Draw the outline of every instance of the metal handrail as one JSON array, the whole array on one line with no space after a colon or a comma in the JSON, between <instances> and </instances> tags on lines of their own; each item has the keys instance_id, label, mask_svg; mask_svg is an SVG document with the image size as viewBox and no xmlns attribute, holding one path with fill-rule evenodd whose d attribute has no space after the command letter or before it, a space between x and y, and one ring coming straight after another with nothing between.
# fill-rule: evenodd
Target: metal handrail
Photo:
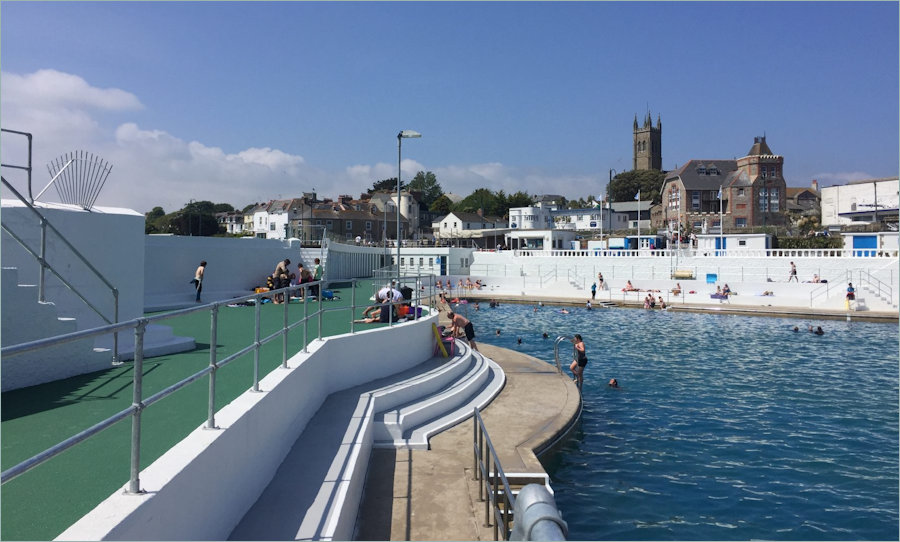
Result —
<instances>
[{"instance_id":1,"label":"metal handrail","mask_svg":"<svg viewBox=\"0 0 900 542\"><path fill-rule=\"evenodd\" d=\"M5 357L38 350L85 339L133 329L135 336L133 403L127 408L0 473L0 484L4 484L125 419L132 417L129 493L140 493L139 469L140 461L141 415L145 409L193 382L210 375L206 428L215 430L215 383L217 370L250 352L254 352L252 389L259 392L259 354L261 346L285 336L280 368L287 367L287 333L303 325L303 352L307 352L308 324L315 317L318 322L318 340L322 340L322 316L325 312L350 310L351 322L356 311L355 299L356 279L352 279L351 307L323 309L321 290L318 297L319 305L315 312L309 313L309 303L304 303L304 315L298 321L288 324L288 303L284 303L285 315L281 329L265 337L259 337L261 299L280 294L290 297L290 292L322 284L323 280L300 284L270 291L250 294L236 298L126 321L58 336L0 348L0 356ZM208 366L146 398L142 394L143 361L144 357L143 338L147 325L207 310L210 311L210 362ZM224 305L251 300L255 301L255 339L248 345L219 361L216 356L218 309ZM416 293L411 302L419 303L424 297ZM351 323L351 333L355 332Z\"/></svg>"},{"instance_id":2,"label":"metal handrail","mask_svg":"<svg viewBox=\"0 0 900 542\"><path fill-rule=\"evenodd\" d=\"M473 461L474 480L479 482L479 501L485 502L485 526L493 526L494 541L500 539L498 535L502 534L503 540L509 540L511 529L511 519L516 502L509 483L500 463L498 456L488 434L478 408L474 407L473 421L474 426L473 439L474 463ZM503 525L502 533L498 530L501 521ZM493 514L493 525L490 521ZM503 509L500 508L502 498Z\"/></svg>"},{"instance_id":3,"label":"metal handrail","mask_svg":"<svg viewBox=\"0 0 900 542\"><path fill-rule=\"evenodd\" d=\"M81 254L55 226L30 203L4 178L0 175L0 181L8 189L35 215L39 218L41 230L41 243L40 254L38 254L25 243L18 235L14 234L6 224L0 224L0 226L30 254L36 259L40 266L40 273L38 289L39 302L45 302L45 269L49 269L68 289L74 293L105 322L109 324L119 322L119 290ZM46 238L48 229L53 232L76 257L111 291L113 298L114 312L112 321L91 303L46 260ZM113 363L117 363L119 358L118 351L118 334L114 333Z\"/></svg>"},{"instance_id":4,"label":"metal handrail","mask_svg":"<svg viewBox=\"0 0 900 542\"><path fill-rule=\"evenodd\" d=\"M893 294L892 287L879 279L872 276L871 271L864 270L860 270L858 283L860 286L867 285L873 288L877 288L878 292L877 293L880 298L883 295L889 299L893 299Z\"/></svg>"},{"instance_id":5,"label":"metal handrail","mask_svg":"<svg viewBox=\"0 0 900 542\"><path fill-rule=\"evenodd\" d=\"M573 341L574 337L559 336L555 339L554 346L554 357L557 368L559 374L563 374L562 366L561 365L559 355L559 346L560 342L565 341Z\"/></svg>"}]
</instances>

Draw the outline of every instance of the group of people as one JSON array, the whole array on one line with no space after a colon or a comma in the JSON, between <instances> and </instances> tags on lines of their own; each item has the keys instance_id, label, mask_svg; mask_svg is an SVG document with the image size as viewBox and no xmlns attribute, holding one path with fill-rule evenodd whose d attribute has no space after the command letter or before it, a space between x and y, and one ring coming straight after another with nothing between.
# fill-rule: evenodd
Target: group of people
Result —
<instances>
[{"instance_id":1,"label":"group of people","mask_svg":"<svg viewBox=\"0 0 900 542\"><path fill-rule=\"evenodd\" d=\"M477 279L473 282L470 277L467 277L464 282L460 277L457 282L456 288L458 292L477 290L481 290L484 285L481 279ZM449 291L454 289L453 283L452 279L448 277L445 284L442 279L438 278L435 282L436 289L440 292L445 292L449 295Z\"/></svg>"},{"instance_id":2,"label":"group of people","mask_svg":"<svg viewBox=\"0 0 900 542\"><path fill-rule=\"evenodd\" d=\"M273 273L267 279L267 283L270 290L277 290L288 287L308 283L321 281L323 276L324 271L319 258L315 258L313 272L306 269L302 262L298 264L296 274L290 271L291 260L287 258L278 263ZM318 297L320 290L320 284L314 284L310 286L310 294L314 296ZM274 296L274 304L280 304L285 302L285 297L283 293L279 293ZM299 292L302 300L305 296L305 288L301 288Z\"/></svg>"},{"instance_id":3,"label":"group of people","mask_svg":"<svg viewBox=\"0 0 900 542\"><path fill-rule=\"evenodd\" d=\"M653 298L655 297L651 294L648 294L645 298L643 304L643 308L648 309L653 309L657 308L657 306L661 309L666 309L667 307L666 303L662 296L658 296L658 301Z\"/></svg>"}]
</instances>

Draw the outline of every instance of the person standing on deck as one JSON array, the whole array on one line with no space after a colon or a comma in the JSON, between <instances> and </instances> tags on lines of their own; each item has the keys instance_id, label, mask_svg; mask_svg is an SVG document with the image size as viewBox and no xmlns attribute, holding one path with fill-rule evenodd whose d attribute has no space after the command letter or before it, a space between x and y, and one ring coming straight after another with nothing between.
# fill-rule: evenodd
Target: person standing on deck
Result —
<instances>
[{"instance_id":1,"label":"person standing on deck","mask_svg":"<svg viewBox=\"0 0 900 542\"><path fill-rule=\"evenodd\" d=\"M790 262L790 269L788 282L789 282L793 279L799 283L799 281L797 277L797 270L795 265L794 262Z\"/></svg>"},{"instance_id":2,"label":"person standing on deck","mask_svg":"<svg viewBox=\"0 0 900 542\"><path fill-rule=\"evenodd\" d=\"M596 297L597 286L596 282L592 284L591 288L591 292L592 298L590 299L595 299Z\"/></svg>"},{"instance_id":3,"label":"person standing on deck","mask_svg":"<svg viewBox=\"0 0 900 542\"><path fill-rule=\"evenodd\" d=\"M195 277L191 282L195 285L196 291L196 302L200 303L201 301L202 283L207 262L202 260L195 272Z\"/></svg>"},{"instance_id":4,"label":"person standing on deck","mask_svg":"<svg viewBox=\"0 0 900 542\"><path fill-rule=\"evenodd\" d=\"M324 273L323 268L320 263L320 258L314 258L314 264L313 281L321 281L323 277ZM318 298L321 288L321 284L316 284L318 285L314 285L315 290L314 295Z\"/></svg>"},{"instance_id":5,"label":"person standing on deck","mask_svg":"<svg viewBox=\"0 0 900 542\"><path fill-rule=\"evenodd\" d=\"M474 328L471 322L463 316L450 311L448 314L451 324L451 336L459 336L461 328L465 335L467 340L473 350L478 351L477 345L474 340L475 336Z\"/></svg>"}]
</instances>

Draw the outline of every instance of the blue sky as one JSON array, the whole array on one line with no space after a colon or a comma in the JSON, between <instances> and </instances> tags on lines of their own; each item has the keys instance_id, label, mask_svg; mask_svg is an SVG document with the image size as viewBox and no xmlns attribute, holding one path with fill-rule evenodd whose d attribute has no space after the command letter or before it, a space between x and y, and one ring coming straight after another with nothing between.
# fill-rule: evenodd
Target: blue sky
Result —
<instances>
[{"instance_id":1,"label":"blue sky","mask_svg":"<svg viewBox=\"0 0 900 542\"><path fill-rule=\"evenodd\" d=\"M358 195L375 181L397 175L397 133L405 128L422 132L422 139L403 141L403 180L420 170L434 171L445 192L467 195L477 187L581 197L602 194L610 171L632 169L632 122L650 111L663 125L663 168L672 169L691 159L722 159L744 156L757 136L765 134L772 151L785 157L784 173L789 186L808 186L812 178L824 185L898 174L900 76L898 2L496 2L249 2L3 2L0 10L0 109L3 127L35 133L36 191L50 181L44 164L66 152L83 148L111 161L114 170L97 204L147 210L159 204L171 212L193 198L243 205L315 189L321 196ZM3 135L3 163L24 159L20 142ZM24 178L4 170L7 180Z\"/></svg>"}]
</instances>

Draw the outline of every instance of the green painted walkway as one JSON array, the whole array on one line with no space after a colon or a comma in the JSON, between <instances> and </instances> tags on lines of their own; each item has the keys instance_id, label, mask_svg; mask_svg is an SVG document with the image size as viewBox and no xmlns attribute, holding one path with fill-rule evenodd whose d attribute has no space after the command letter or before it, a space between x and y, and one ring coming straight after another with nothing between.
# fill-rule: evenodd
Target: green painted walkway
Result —
<instances>
[{"instance_id":1,"label":"green painted walkway","mask_svg":"<svg viewBox=\"0 0 900 542\"><path fill-rule=\"evenodd\" d=\"M51 540L128 481L131 425L129 418L2 486L0 493L0 537L4 540ZM3 471L132 405L133 362L127 362L119 367L1 394L0 450ZM208 376L191 384L145 410L142 417L141 469L146 467L206 420L208 401ZM142 396L147 397L208 366L210 350L210 319L209 310L165 321L178 336L194 336L197 348L190 352L145 359ZM217 354L219 360L254 342L254 307L222 307L219 311ZM216 372L216 411L253 386L253 355L252 351ZM323 309L345 309L323 314L323 337L350 332L351 292L349 288L333 292L342 299L322 302ZM261 347L259 378L282 364L282 339L278 338ZM261 334L263 338L281 328L285 306L268 303L261 307ZM303 319L305 304L312 313L319 303L304 304L294 301L289 306L289 323ZM303 325L289 333L288 357L303 348ZM372 293L370 289L356 288L357 319ZM309 321L308 340L318 337L318 320L314 318ZM379 327L387 324L356 324L356 331Z\"/></svg>"}]
</instances>

